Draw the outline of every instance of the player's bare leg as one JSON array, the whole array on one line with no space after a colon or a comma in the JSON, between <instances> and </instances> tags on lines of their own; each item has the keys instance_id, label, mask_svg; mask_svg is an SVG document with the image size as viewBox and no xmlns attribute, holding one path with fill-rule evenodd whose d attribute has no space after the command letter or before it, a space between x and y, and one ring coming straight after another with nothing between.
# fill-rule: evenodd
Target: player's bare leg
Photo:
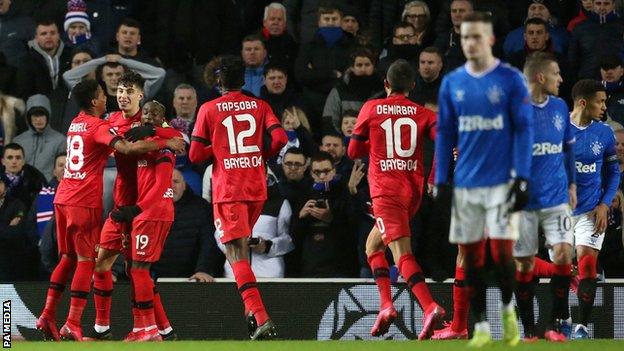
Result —
<instances>
[{"instance_id":1,"label":"player's bare leg","mask_svg":"<svg viewBox=\"0 0 624 351\"><path fill-rule=\"evenodd\" d=\"M94 295L94 303L96 311L96 317L94 327L94 332L91 338L98 340L109 340L113 337L110 331L110 315L113 287L112 266L121 252L107 249L99 247L93 275L94 281L93 285Z\"/></svg>"},{"instance_id":2,"label":"player's bare leg","mask_svg":"<svg viewBox=\"0 0 624 351\"><path fill-rule=\"evenodd\" d=\"M276 336L274 324L270 319L266 311L256 284L256 279L249 262L249 250L246 238L238 238L225 243L226 251L226 257L231 266L245 307L245 312L254 315L249 318L255 320L257 326L254 332L250 337L253 340L269 339Z\"/></svg>"},{"instance_id":3,"label":"player's bare leg","mask_svg":"<svg viewBox=\"0 0 624 351\"><path fill-rule=\"evenodd\" d=\"M438 340L463 339L468 339L468 330L467 332L468 321L469 301L468 290L465 283L465 248L459 244L456 262L456 266L455 279L453 289L453 318L451 323L445 323L445 328L435 331L431 339Z\"/></svg>"},{"instance_id":4,"label":"player's bare leg","mask_svg":"<svg viewBox=\"0 0 624 351\"><path fill-rule=\"evenodd\" d=\"M83 311L86 304L91 285L91 281L95 264L93 258L86 257L78 255L76 267L72 281L71 288L71 293L70 308L66 322L59 331L60 338L66 340L82 341L82 335L81 320Z\"/></svg>"},{"instance_id":5,"label":"player's bare leg","mask_svg":"<svg viewBox=\"0 0 624 351\"><path fill-rule=\"evenodd\" d=\"M52 273L50 280L50 284L47 293L46 301L44 309L41 315L36 322L36 327L43 335L45 340L51 340L58 341L60 338L56 323L56 308L61 298L70 274L76 269L76 257L71 257L64 253L60 258L59 262Z\"/></svg>"},{"instance_id":6,"label":"player's bare leg","mask_svg":"<svg viewBox=\"0 0 624 351\"><path fill-rule=\"evenodd\" d=\"M579 307L580 320L574 331L573 336L574 339L586 339L590 337L587 329L587 325L590 320L594 302L596 290L597 266L597 259L599 251L587 246L577 245L576 249L580 282L578 286L577 292Z\"/></svg>"},{"instance_id":7,"label":"player's bare leg","mask_svg":"<svg viewBox=\"0 0 624 351\"><path fill-rule=\"evenodd\" d=\"M424 313L423 324L423 328L419 335L419 340L430 338L436 325L445 316L445 310L434 301L426 284L424 275L421 269L411 251L411 241L410 237L401 237L389 243L390 250L402 276L407 283L412 293L416 298L420 305Z\"/></svg>"},{"instance_id":8,"label":"player's bare leg","mask_svg":"<svg viewBox=\"0 0 624 351\"><path fill-rule=\"evenodd\" d=\"M564 341L571 335L571 323L569 311L568 300L569 291L571 280L572 254L572 245L565 243L555 244L553 248L554 255L553 260L553 274L550 282L552 298L552 313L550 322L545 333L545 339L552 341Z\"/></svg>"},{"instance_id":9,"label":"player's bare leg","mask_svg":"<svg viewBox=\"0 0 624 351\"><path fill-rule=\"evenodd\" d=\"M153 299L154 301L153 284L149 271L151 264L150 262L146 262L132 261L131 265L130 274L133 285L135 306L141 320L141 329L132 331L124 341L162 341L162 338L158 331L155 318Z\"/></svg>"},{"instance_id":10,"label":"player's bare leg","mask_svg":"<svg viewBox=\"0 0 624 351\"><path fill-rule=\"evenodd\" d=\"M392 304L391 286L389 274L389 265L385 257L385 251L386 247L383 242L379 229L375 225L368 234L366 245L366 251L367 259L373 274L377 286L379 291L380 299L380 304L379 313L371 331L371 336L380 336L386 334L390 326L397 317L397 312Z\"/></svg>"}]
</instances>

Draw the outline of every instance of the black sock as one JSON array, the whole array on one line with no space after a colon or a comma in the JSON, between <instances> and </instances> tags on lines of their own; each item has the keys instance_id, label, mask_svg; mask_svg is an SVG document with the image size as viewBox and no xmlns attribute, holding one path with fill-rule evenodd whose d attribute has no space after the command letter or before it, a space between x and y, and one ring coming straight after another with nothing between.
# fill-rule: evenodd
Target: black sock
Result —
<instances>
[{"instance_id":1,"label":"black sock","mask_svg":"<svg viewBox=\"0 0 624 351\"><path fill-rule=\"evenodd\" d=\"M586 278L581 280L580 280L577 293L580 313L580 324L586 326L590 319L595 297L596 289L596 279L590 278Z\"/></svg>"},{"instance_id":2,"label":"black sock","mask_svg":"<svg viewBox=\"0 0 624 351\"><path fill-rule=\"evenodd\" d=\"M571 280L571 276L553 275L550 283L552 298L552 316L551 323L558 319L565 320L569 318L569 306L568 301L569 289Z\"/></svg>"},{"instance_id":3,"label":"black sock","mask_svg":"<svg viewBox=\"0 0 624 351\"><path fill-rule=\"evenodd\" d=\"M500 289L502 302L505 305L509 305L511 301L513 295L515 284L515 266L511 260L510 262L506 263L504 262L499 265L496 265L496 271Z\"/></svg>"},{"instance_id":4,"label":"black sock","mask_svg":"<svg viewBox=\"0 0 624 351\"><path fill-rule=\"evenodd\" d=\"M524 337L531 337L535 336L535 326L533 306L533 301L535 294L535 284L533 280L529 282L518 282L515 289L516 301L519 312L524 329Z\"/></svg>"},{"instance_id":5,"label":"black sock","mask_svg":"<svg viewBox=\"0 0 624 351\"><path fill-rule=\"evenodd\" d=\"M486 320L486 292L487 286L485 280L485 267L476 268L468 267L466 271L466 279L465 281L468 288L470 299L470 310L476 322L481 322Z\"/></svg>"}]
</instances>

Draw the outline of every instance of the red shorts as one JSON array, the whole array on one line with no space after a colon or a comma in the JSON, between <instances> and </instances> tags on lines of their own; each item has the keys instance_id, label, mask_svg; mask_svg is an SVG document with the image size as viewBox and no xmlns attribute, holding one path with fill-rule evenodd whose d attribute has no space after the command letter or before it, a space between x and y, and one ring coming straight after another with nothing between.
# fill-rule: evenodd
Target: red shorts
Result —
<instances>
[{"instance_id":1,"label":"red shorts","mask_svg":"<svg viewBox=\"0 0 624 351\"><path fill-rule=\"evenodd\" d=\"M77 255L90 258L94 258L97 256L96 247L99 238L102 221L102 210L98 209L58 204L53 206L55 207L57 238L58 248L59 254Z\"/></svg>"},{"instance_id":2,"label":"red shorts","mask_svg":"<svg viewBox=\"0 0 624 351\"><path fill-rule=\"evenodd\" d=\"M223 244L236 239L249 237L255 224L261 213L265 201L247 201L243 202L214 203L214 220L215 227L219 234L220 239Z\"/></svg>"},{"instance_id":3,"label":"red shorts","mask_svg":"<svg viewBox=\"0 0 624 351\"><path fill-rule=\"evenodd\" d=\"M145 262L157 262L161 255L166 238L172 225L172 222L165 221L133 220L130 249L132 261Z\"/></svg>"},{"instance_id":4,"label":"red shorts","mask_svg":"<svg viewBox=\"0 0 624 351\"><path fill-rule=\"evenodd\" d=\"M124 249L123 242L124 236L128 236L131 231L131 225L127 223L123 223L117 222L113 220L109 216L106 220L102 229L99 243L99 247L112 251L121 252L127 257L128 250Z\"/></svg>"},{"instance_id":5,"label":"red shorts","mask_svg":"<svg viewBox=\"0 0 624 351\"><path fill-rule=\"evenodd\" d=\"M396 196L381 196L373 198L373 211L376 221L376 225L382 235L382 240L386 246L391 242L403 237L411 237L411 232L409 222L418 210L421 202L420 197L409 198Z\"/></svg>"}]
</instances>

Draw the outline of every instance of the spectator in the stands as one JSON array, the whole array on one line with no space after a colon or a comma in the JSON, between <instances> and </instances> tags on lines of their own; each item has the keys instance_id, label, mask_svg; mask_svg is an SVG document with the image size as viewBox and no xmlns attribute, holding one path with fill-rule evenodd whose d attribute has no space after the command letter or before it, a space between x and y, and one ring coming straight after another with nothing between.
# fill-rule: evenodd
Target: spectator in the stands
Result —
<instances>
[{"instance_id":1,"label":"spectator in the stands","mask_svg":"<svg viewBox=\"0 0 624 351\"><path fill-rule=\"evenodd\" d=\"M139 48L141 41L141 23L132 18L125 18L120 23L117 30L115 38L116 40L116 46L111 53L121 55L123 58L136 60L153 66L161 66L155 59Z\"/></svg>"},{"instance_id":2,"label":"spectator in the stands","mask_svg":"<svg viewBox=\"0 0 624 351\"><path fill-rule=\"evenodd\" d=\"M517 28L508 33L505 39L503 47L505 56L508 56L515 52L523 50L528 45L526 25L530 19L537 18L543 20L546 24L547 32L552 45L550 49L558 53L567 53L568 33L566 29L558 23L551 12L549 1L539 0L534 0L528 5L527 14L525 25Z\"/></svg>"},{"instance_id":3,"label":"spectator in the stands","mask_svg":"<svg viewBox=\"0 0 624 351\"><path fill-rule=\"evenodd\" d=\"M618 55L622 53L624 41L622 40L624 33L624 22L620 16L615 10L615 0L595 0L593 4L593 8L587 19L576 26L571 34L568 55L570 66L575 79L597 79L599 76L599 69L600 59L609 55Z\"/></svg>"},{"instance_id":4,"label":"spectator in the stands","mask_svg":"<svg viewBox=\"0 0 624 351\"><path fill-rule=\"evenodd\" d=\"M399 22L394 26L392 38L385 49L386 54L387 55L380 59L377 69L378 74L382 77L385 77L388 69L391 64L398 59L403 59L412 64L414 70L416 70L418 54L423 49L417 44L416 37L416 32L413 26L407 22Z\"/></svg>"},{"instance_id":5,"label":"spectator in the stands","mask_svg":"<svg viewBox=\"0 0 624 351\"><path fill-rule=\"evenodd\" d=\"M348 180L351 174L353 166L353 161L346 156L346 148L345 141L342 136L336 133L331 133L323 136L319 150L329 153L332 156L335 169L335 174L339 176L346 181Z\"/></svg>"},{"instance_id":6,"label":"spectator in the stands","mask_svg":"<svg viewBox=\"0 0 624 351\"><path fill-rule=\"evenodd\" d=\"M55 158L56 155L63 153L66 149L66 137L50 127L49 121L51 114L50 100L44 95L37 94L30 97L26 104L26 113L25 117L29 130L15 137L14 142L20 144L24 150L26 163L33 166L45 176L47 182L52 180Z\"/></svg>"},{"instance_id":7,"label":"spectator in the stands","mask_svg":"<svg viewBox=\"0 0 624 351\"><path fill-rule=\"evenodd\" d=\"M29 212L34 201L41 189L46 183L46 179L43 174L34 167L25 162L26 157L23 149L18 143L11 143L4 146L0 168L0 178L3 178L7 194L11 197L19 199L24 205L25 213Z\"/></svg>"},{"instance_id":8,"label":"spectator in the stands","mask_svg":"<svg viewBox=\"0 0 624 351\"><path fill-rule=\"evenodd\" d=\"M301 106L301 98L289 82L289 76L286 67L270 62L265 66L264 73L264 83L260 93L260 98L268 102L274 113L278 118L282 115L285 109L291 106Z\"/></svg>"},{"instance_id":9,"label":"spectator in the stands","mask_svg":"<svg viewBox=\"0 0 624 351\"><path fill-rule=\"evenodd\" d=\"M264 84L263 75L267 57L267 51L262 36L253 34L245 37L242 42L241 56L245 65L245 83L242 88L257 97L260 97L260 89Z\"/></svg>"},{"instance_id":10,"label":"spectator in the stands","mask_svg":"<svg viewBox=\"0 0 624 351\"><path fill-rule=\"evenodd\" d=\"M622 65L622 60L619 56L613 55L602 58L600 65L601 81L606 88L607 98L606 104L607 108L607 113L612 119L621 124L624 124L624 83L623 79L624 73L624 69Z\"/></svg>"},{"instance_id":11,"label":"spectator in the stands","mask_svg":"<svg viewBox=\"0 0 624 351\"><path fill-rule=\"evenodd\" d=\"M581 0L580 2L579 11L577 16L571 19L567 26L567 31L572 32L575 27L580 23L586 20L588 16L592 11L593 7L593 0Z\"/></svg>"},{"instance_id":12,"label":"spectator in the stands","mask_svg":"<svg viewBox=\"0 0 624 351\"><path fill-rule=\"evenodd\" d=\"M421 50L433 44L435 38L435 34L432 27L433 24L429 7L424 1L415 0L406 3L400 19L413 25L415 32L415 42Z\"/></svg>"},{"instance_id":13,"label":"spectator in the stands","mask_svg":"<svg viewBox=\"0 0 624 351\"><path fill-rule=\"evenodd\" d=\"M31 17L18 13L15 9L14 1L6 0L0 1L0 51L4 54L8 64L16 68L27 55L27 42L32 39L35 32L35 24ZM7 91L2 92L7 93Z\"/></svg>"},{"instance_id":14,"label":"spectator in the stands","mask_svg":"<svg viewBox=\"0 0 624 351\"><path fill-rule=\"evenodd\" d=\"M341 127L341 131L345 141L345 145L348 146L348 142L351 137L353 133L353 130L357 121L358 111L354 110L347 110L342 113Z\"/></svg>"},{"instance_id":15,"label":"spectator in the stands","mask_svg":"<svg viewBox=\"0 0 624 351\"><path fill-rule=\"evenodd\" d=\"M341 121L342 115L345 110L359 110L366 100L383 89L382 79L375 72L375 56L370 50L363 48L358 48L351 55L351 63L336 87L331 90L325 102L323 113L323 133L339 133L341 129Z\"/></svg>"},{"instance_id":16,"label":"spectator in the stands","mask_svg":"<svg viewBox=\"0 0 624 351\"><path fill-rule=\"evenodd\" d=\"M175 116L169 123L172 126L188 136L190 136L192 132L195 120L198 103L196 91L194 87L186 83L182 83L175 88L173 99L173 105Z\"/></svg>"},{"instance_id":17,"label":"spectator in the stands","mask_svg":"<svg viewBox=\"0 0 624 351\"><path fill-rule=\"evenodd\" d=\"M442 56L438 48L432 46L424 49L419 56L419 63L415 81L415 86L409 95L410 99L422 105L429 101L437 101L438 93L442 78L443 61Z\"/></svg>"},{"instance_id":18,"label":"spectator in the stands","mask_svg":"<svg viewBox=\"0 0 624 351\"><path fill-rule=\"evenodd\" d=\"M292 106L285 109L282 115L281 120L282 127L285 129L288 137L288 141L277 156L269 160L268 163L274 173L280 178L282 174L282 167L281 167L285 153L289 150L296 147L302 151L306 157L309 157L318 151L318 149L313 139L310 129L310 125L306 115L301 109L295 106Z\"/></svg>"},{"instance_id":19,"label":"spectator in the stands","mask_svg":"<svg viewBox=\"0 0 624 351\"><path fill-rule=\"evenodd\" d=\"M452 26L448 29L438 34L434 46L439 48L444 57L444 63L446 71L449 72L462 65L466 60L466 59L461 48L460 37L460 27L464 17L473 11L473 3L468 0L453 0L450 4L450 15Z\"/></svg>"},{"instance_id":20,"label":"spectator in the stands","mask_svg":"<svg viewBox=\"0 0 624 351\"><path fill-rule=\"evenodd\" d=\"M84 0L71 0L67 2L67 12L65 16L64 27L64 34L63 38L66 46L70 51L76 48L82 48L87 49L95 55L99 56L101 53L99 42L93 35L91 31L91 25L88 13L87 12L87 6Z\"/></svg>"},{"instance_id":21,"label":"spectator in the stands","mask_svg":"<svg viewBox=\"0 0 624 351\"><path fill-rule=\"evenodd\" d=\"M281 3L273 2L266 6L264 10L263 25L261 33L264 38L269 62L279 65L286 68L288 73L292 75L298 46L291 34L286 31L286 8Z\"/></svg>"}]
</instances>

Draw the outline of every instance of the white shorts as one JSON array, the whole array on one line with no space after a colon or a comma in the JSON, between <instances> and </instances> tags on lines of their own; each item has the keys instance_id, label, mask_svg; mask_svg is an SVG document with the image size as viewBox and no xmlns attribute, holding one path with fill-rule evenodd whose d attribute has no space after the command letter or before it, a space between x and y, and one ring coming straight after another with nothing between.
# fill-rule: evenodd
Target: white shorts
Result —
<instances>
[{"instance_id":1,"label":"white shorts","mask_svg":"<svg viewBox=\"0 0 624 351\"><path fill-rule=\"evenodd\" d=\"M601 250L605 235L604 233L595 233L594 227L596 222L588 216L590 212L587 212L573 217L574 221L574 237L576 246L586 246L595 249L599 251Z\"/></svg>"},{"instance_id":2,"label":"white shorts","mask_svg":"<svg viewBox=\"0 0 624 351\"><path fill-rule=\"evenodd\" d=\"M539 239L538 235L539 225L543 228L546 240L546 247L551 247L557 244L566 243L573 245L574 241L573 226L573 220L571 210L568 204L562 204L560 205L543 209L527 211L520 211L512 214L510 220L510 230L518 232L517 236L518 238L514 246L513 251L514 257L529 257L537 254L539 247Z\"/></svg>"},{"instance_id":3,"label":"white shorts","mask_svg":"<svg viewBox=\"0 0 624 351\"><path fill-rule=\"evenodd\" d=\"M488 238L510 240L517 240L516 234L508 229L510 204L507 201L511 185L509 184L503 184L495 186L489 187L465 188L458 188L454 189L454 193L450 227L449 242L459 244L466 244L475 243Z\"/></svg>"}]
</instances>

